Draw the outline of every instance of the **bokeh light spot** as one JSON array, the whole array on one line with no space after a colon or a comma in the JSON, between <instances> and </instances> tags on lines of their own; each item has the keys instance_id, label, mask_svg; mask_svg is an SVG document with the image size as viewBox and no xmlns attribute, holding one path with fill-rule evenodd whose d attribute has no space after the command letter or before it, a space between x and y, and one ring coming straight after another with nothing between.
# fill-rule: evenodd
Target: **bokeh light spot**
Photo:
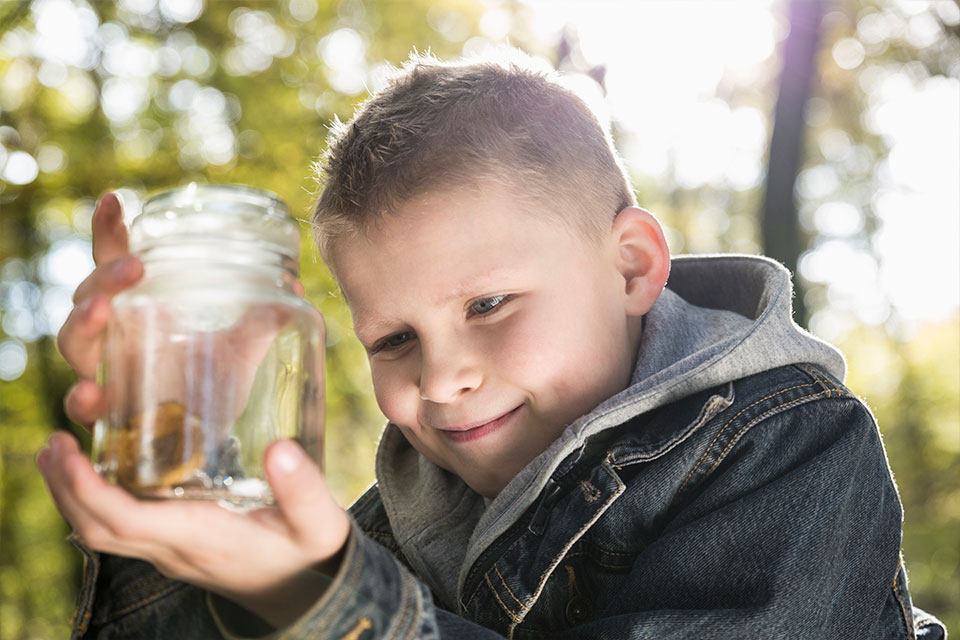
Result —
<instances>
[{"instance_id":1,"label":"bokeh light spot","mask_svg":"<svg viewBox=\"0 0 960 640\"><path fill-rule=\"evenodd\" d=\"M52 173L60 170L65 166L66 157L62 149L57 145L53 143L45 143L38 148L37 155L37 162L40 170L46 173Z\"/></svg>"},{"instance_id":2,"label":"bokeh light spot","mask_svg":"<svg viewBox=\"0 0 960 640\"><path fill-rule=\"evenodd\" d=\"M293 18L301 22L307 22L316 16L318 8L315 0L290 0L287 5L290 13Z\"/></svg>"},{"instance_id":3,"label":"bokeh light spot","mask_svg":"<svg viewBox=\"0 0 960 640\"><path fill-rule=\"evenodd\" d=\"M832 54L835 61L840 68L849 70L857 67L865 60L865 50L862 44L858 40L851 38L844 38L837 41L832 50Z\"/></svg>"},{"instance_id":4,"label":"bokeh light spot","mask_svg":"<svg viewBox=\"0 0 960 640\"><path fill-rule=\"evenodd\" d=\"M194 21L202 14L204 7L204 2L201 0L159 0L158 6L162 15L166 18L173 21L181 23L188 23Z\"/></svg>"},{"instance_id":5,"label":"bokeh light spot","mask_svg":"<svg viewBox=\"0 0 960 640\"><path fill-rule=\"evenodd\" d=\"M0 343L0 380L11 381L18 379L25 370L27 362L27 352L25 346L21 341L14 339L7 339Z\"/></svg>"},{"instance_id":6,"label":"bokeh light spot","mask_svg":"<svg viewBox=\"0 0 960 640\"><path fill-rule=\"evenodd\" d=\"M29 154L23 151L14 151L9 154L0 174L0 178L12 184L19 185L29 184L35 180L39 172L39 167L37 161Z\"/></svg>"}]
</instances>

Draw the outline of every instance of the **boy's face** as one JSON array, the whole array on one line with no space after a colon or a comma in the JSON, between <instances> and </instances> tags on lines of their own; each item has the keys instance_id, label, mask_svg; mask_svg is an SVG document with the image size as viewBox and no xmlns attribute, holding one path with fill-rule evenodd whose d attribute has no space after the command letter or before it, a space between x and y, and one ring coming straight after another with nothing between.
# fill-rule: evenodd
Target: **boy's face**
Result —
<instances>
[{"instance_id":1,"label":"boy's face","mask_svg":"<svg viewBox=\"0 0 960 640\"><path fill-rule=\"evenodd\" d=\"M495 496L523 467L549 446L567 425L628 385L639 335L637 317L628 317L624 307L624 276L616 269L616 243L590 239L572 230L554 214L511 196L506 189L488 186L484 189L453 189L411 199L368 234L338 242L332 249L332 263L352 312L357 336L368 351L374 388L380 408L419 452L441 467L456 474L481 495Z\"/></svg>"}]
</instances>

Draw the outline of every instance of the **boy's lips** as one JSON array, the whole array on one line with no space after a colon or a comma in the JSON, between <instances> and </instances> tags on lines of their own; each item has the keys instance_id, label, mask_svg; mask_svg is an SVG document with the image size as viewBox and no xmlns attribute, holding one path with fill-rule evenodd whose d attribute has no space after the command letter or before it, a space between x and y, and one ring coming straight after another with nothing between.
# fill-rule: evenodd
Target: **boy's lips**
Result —
<instances>
[{"instance_id":1,"label":"boy's lips","mask_svg":"<svg viewBox=\"0 0 960 640\"><path fill-rule=\"evenodd\" d=\"M455 442L459 443L472 441L483 437L498 430L509 422L519 411L523 405L521 405L513 409L492 419L487 419L461 425L453 425L437 428L446 438Z\"/></svg>"}]
</instances>

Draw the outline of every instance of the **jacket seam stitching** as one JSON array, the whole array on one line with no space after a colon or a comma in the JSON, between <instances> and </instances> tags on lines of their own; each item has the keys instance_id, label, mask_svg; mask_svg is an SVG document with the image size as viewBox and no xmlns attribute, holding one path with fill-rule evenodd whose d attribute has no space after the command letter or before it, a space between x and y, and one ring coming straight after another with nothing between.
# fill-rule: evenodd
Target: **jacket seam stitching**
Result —
<instances>
[{"instance_id":1,"label":"jacket seam stitching","mask_svg":"<svg viewBox=\"0 0 960 640\"><path fill-rule=\"evenodd\" d=\"M830 392L836 392L838 397L842 397L844 394L843 390L840 388L821 371L815 367L799 364L796 366L812 377L825 388L828 392L827 396L830 397Z\"/></svg>"},{"instance_id":2,"label":"jacket seam stitching","mask_svg":"<svg viewBox=\"0 0 960 640\"><path fill-rule=\"evenodd\" d=\"M729 391L728 395L713 394L705 403L697 417L682 431L678 434L674 434L670 439L637 448L625 457L632 459L624 460L618 460L615 454L611 451L613 466L620 471L625 466L648 461L661 457L682 443L722 411L729 407L733 402L734 391L732 382L728 382Z\"/></svg>"},{"instance_id":3,"label":"jacket seam stitching","mask_svg":"<svg viewBox=\"0 0 960 640\"><path fill-rule=\"evenodd\" d=\"M824 386L827 391L827 397L831 397L830 396L831 391L836 391L839 397L839 391L822 373L817 371L813 369L810 369L810 374L814 376L814 378Z\"/></svg>"},{"instance_id":4,"label":"jacket seam stitching","mask_svg":"<svg viewBox=\"0 0 960 640\"><path fill-rule=\"evenodd\" d=\"M589 521L582 526L573 537L570 544L554 559L556 562L551 564L557 563L566 553L572 547L572 543L579 539L582 535L593 523L596 517L591 517ZM617 483L619 488L624 485L608 466L603 466L604 471L614 479ZM537 582L541 584L546 576L553 570L548 566L541 575ZM605 504L607 505L611 504L618 494L614 494ZM535 593L531 598L535 597Z\"/></svg>"},{"instance_id":5,"label":"jacket seam stitching","mask_svg":"<svg viewBox=\"0 0 960 640\"><path fill-rule=\"evenodd\" d=\"M520 536L502 555L505 556L509 554L515 548L529 535L529 530L525 530ZM463 607L467 608L477 596L479 592L479 588L477 588L466 602L463 603ZM484 576L491 588L491 589L495 589L487 578L487 572L485 572ZM496 567L497 563L494 563L494 568Z\"/></svg>"},{"instance_id":6,"label":"jacket seam stitching","mask_svg":"<svg viewBox=\"0 0 960 640\"><path fill-rule=\"evenodd\" d=\"M707 476L711 473L721 464L728 452L739 440L742 433L748 429L772 414L797 405L814 397L823 396L830 397L830 389L817 392L799 397L780 405L771 408L746 423L740 428L720 454L717 460L707 472Z\"/></svg>"},{"instance_id":7,"label":"jacket seam stitching","mask_svg":"<svg viewBox=\"0 0 960 640\"><path fill-rule=\"evenodd\" d=\"M490 579L489 574L485 574L484 578L495 598L507 614L515 623L519 623L522 619L517 616L510 607L505 604L501 598L497 590Z\"/></svg>"},{"instance_id":8,"label":"jacket seam stitching","mask_svg":"<svg viewBox=\"0 0 960 640\"><path fill-rule=\"evenodd\" d=\"M495 563L493 567L496 574L503 585L507 592L514 601L520 606L523 611L529 608L527 604L519 599L513 592L507 584L496 563ZM529 597L527 601L529 603Z\"/></svg>"},{"instance_id":9,"label":"jacket seam stitching","mask_svg":"<svg viewBox=\"0 0 960 640\"><path fill-rule=\"evenodd\" d=\"M823 378L813 369L798 365L798 368L805 372L809 376L813 378L816 383L817 383L826 390L829 391L830 387L825 383Z\"/></svg>"},{"instance_id":10,"label":"jacket seam stitching","mask_svg":"<svg viewBox=\"0 0 960 640\"><path fill-rule=\"evenodd\" d=\"M617 483L617 490L610 497L567 542L561 549L544 571L539 578L537 588L527 601L530 605L524 613L528 611L540 596L543 591L546 581L559 564L570 549L582 536L585 531L595 524L595 523L618 497L622 494L626 486L607 464L602 469ZM516 626L522 622L522 616L520 620L516 620L509 630L507 638L512 638Z\"/></svg>"},{"instance_id":11,"label":"jacket seam stitching","mask_svg":"<svg viewBox=\"0 0 960 640\"><path fill-rule=\"evenodd\" d=\"M682 491L710 452L714 449L714 446L728 426L741 415L755 406L769 399L795 389L815 386L812 382L807 384L797 385L779 390L756 401L744 408L734 416L720 429L692 469L688 473L683 482L679 490Z\"/></svg>"}]
</instances>

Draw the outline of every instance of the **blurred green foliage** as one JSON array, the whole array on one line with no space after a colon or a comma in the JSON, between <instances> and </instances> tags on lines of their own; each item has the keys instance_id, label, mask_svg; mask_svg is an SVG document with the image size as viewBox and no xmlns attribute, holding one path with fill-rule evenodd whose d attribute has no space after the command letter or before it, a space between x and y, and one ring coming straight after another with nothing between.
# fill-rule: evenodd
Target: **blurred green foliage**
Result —
<instances>
[{"instance_id":1,"label":"blurred green foliage","mask_svg":"<svg viewBox=\"0 0 960 640\"><path fill-rule=\"evenodd\" d=\"M879 422L890 464L899 489L905 512L903 551L912 599L917 606L940 616L950 630L960 629L960 546L957 541L960 530L960 372L960 325L954 320L928 325L908 340L895 340L878 328L862 328L850 334L842 346L850 364L847 386L864 397Z\"/></svg>"},{"instance_id":2,"label":"blurred green foliage","mask_svg":"<svg viewBox=\"0 0 960 640\"><path fill-rule=\"evenodd\" d=\"M308 168L323 151L327 128L335 116L345 119L383 73L379 61L400 64L414 48L448 58L477 45L478 23L494 3L469 0L286 0L276 3L210 0L193 16L189 3L46 1L30 2L0 2L0 139L0 166L21 150L35 160L35 177L12 174L0 182L0 356L0 372L21 354L3 348L25 349L26 370L0 383L0 640L66 637L80 570L79 557L65 540L67 529L48 497L32 458L53 429L71 429L88 445L89 435L67 421L60 404L74 377L57 352L52 336L65 316L74 284L62 274L91 268L76 256L89 254L89 222L96 196L117 188L132 212L149 193L193 180L250 184L280 193L303 222L302 278L307 296L325 315L328 333L326 468L335 495L346 505L372 481L374 451L382 419L373 401L365 355L351 335L350 317L313 245L307 220L315 185ZM957 532L960 528L960 323L956 319L914 328L913 334L869 326L851 332L841 345L849 356L849 386L866 398L879 419L906 511L904 549L914 601L960 630ZM758 251L759 190L679 185L636 176L640 199L670 226L674 247L689 251ZM886 154L882 141L864 130L858 113L866 107L855 78L824 57L817 120L810 120L808 166L832 163L816 143L823 132L839 128L870 158L866 166L844 174L842 184L860 193L869 191L872 161ZM732 106L749 105L771 114L778 70L773 57L761 83L725 86L723 98ZM854 36L857 20L874 5L849 2L831 13L824 34L826 51L837 39ZM503 3L515 13L513 43L555 59L558 43L533 41L522 25L522 5ZM917 58L917 49L898 44L875 54L897 62ZM826 284L810 281L809 308L827 308ZM872 227L869 220L859 237L868 245ZM818 230L805 223L812 247ZM58 41L57 20L68 22Z\"/></svg>"}]
</instances>

